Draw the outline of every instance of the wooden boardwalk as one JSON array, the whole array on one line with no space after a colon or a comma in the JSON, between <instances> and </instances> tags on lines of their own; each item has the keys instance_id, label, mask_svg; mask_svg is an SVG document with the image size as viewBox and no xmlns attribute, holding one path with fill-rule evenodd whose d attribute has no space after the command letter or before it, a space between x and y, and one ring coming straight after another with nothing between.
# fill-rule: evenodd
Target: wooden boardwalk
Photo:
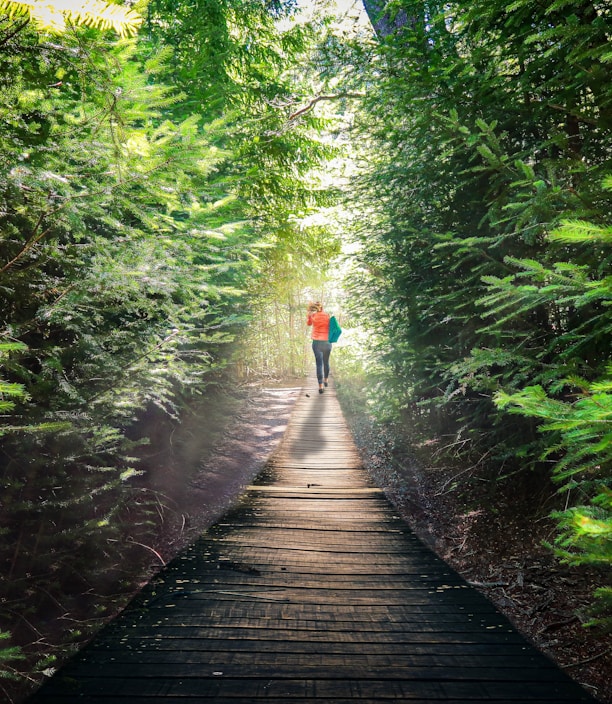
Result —
<instances>
[{"instance_id":1,"label":"wooden boardwalk","mask_svg":"<svg viewBox=\"0 0 612 704\"><path fill-rule=\"evenodd\" d=\"M363 470L331 386L322 397L313 389L299 398L281 446L256 486L251 486L238 507L174 561L139 596L124 613L30 699L31 704L134 704L143 703L186 704L211 701L220 704L327 702L336 704L401 701L410 704L494 702L498 704L571 703L596 701L540 653L531 647L492 606L415 537Z\"/></svg>"}]
</instances>

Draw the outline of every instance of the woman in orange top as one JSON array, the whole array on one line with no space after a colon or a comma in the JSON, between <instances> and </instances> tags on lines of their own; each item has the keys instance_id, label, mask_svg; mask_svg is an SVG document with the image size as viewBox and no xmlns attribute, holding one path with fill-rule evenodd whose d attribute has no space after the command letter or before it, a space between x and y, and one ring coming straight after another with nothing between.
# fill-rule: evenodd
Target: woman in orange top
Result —
<instances>
[{"instance_id":1,"label":"woman in orange top","mask_svg":"<svg viewBox=\"0 0 612 704\"><path fill-rule=\"evenodd\" d=\"M328 387L329 367L329 359L332 348L332 344L329 341L329 327L330 315L324 312L321 303L317 301L308 305L308 312L307 325L312 327L312 348L315 356L317 377L319 385L319 394L324 394L324 387Z\"/></svg>"}]
</instances>

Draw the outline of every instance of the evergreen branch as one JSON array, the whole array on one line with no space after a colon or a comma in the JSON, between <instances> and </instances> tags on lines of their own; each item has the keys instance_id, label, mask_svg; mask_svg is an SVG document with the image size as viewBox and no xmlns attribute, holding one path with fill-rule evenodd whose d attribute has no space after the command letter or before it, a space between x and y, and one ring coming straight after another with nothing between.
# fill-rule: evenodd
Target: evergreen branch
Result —
<instances>
[{"instance_id":1,"label":"evergreen branch","mask_svg":"<svg viewBox=\"0 0 612 704\"><path fill-rule=\"evenodd\" d=\"M78 199L87 197L89 198L106 192L106 188L104 187L98 191L94 191L74 194L65 198L63 203L54 209L42 212L34 228L34 233L25 243L19 252L8 262L4 266L0 268L0 274L4 273L23 257L31 248L45 237L53 228L47 228L38 235L35 234L40 227L44 218L50 215L54 215L70 203ZM171 157L164 161L141 173L136 174L130 178L121 181L116 187L123 188L130 183L142 180L150 174L166 166L172 162Z\"/></svg>"},{"instance_id":2,"label":"evergreen branch","mask_svg":"<svg viewBox=\"0 0 612 704\"><path fill-rule=\"evenodd\" d=\"M579 112L575 110L569 110L566 106L549 103L549 107L554 110L560 111L566 115L573 117L577 121L588 125L592 127L594 126L597 127L599 123L598 124L598 120L591 118L585 116Z\"/></svg>"},{"instance_id":3,"label":"evergreen branch","mask_svg":"<svg viewBox=\"0 0 612 704\"><path fill-rule=\"evenodd\" d=\"M10 33L4 38L0 42L0 48L4 47L14 37L22 31L30 22L28 17L24 22L17 26L15 30Z\"/></svg>"},{"instance_id":4,"label":"evergreen branch","mask_svg":"<svg viewBox=\"0 0 612 704\"><path fill-rule=\"evenodd\" d=\"M612 227L605 227L592 223L579 220L564 220L560 227L553 231L550 235L551 241L566 243L574 243L598 241L608 243L612 241Z\"/></svg>"},{"instance_id":5,"label":"evergreen branch","mask_svg":"<svg viewBox=\"0 0 612 704\"><path fill-rule=\"evenodd\" d=\"M140 361L144 359L154 352L160 349L168 342L173 339L179 334L180 330L176 329L160 341L140 355L130 360L129 362L117 371L124 372L128 371L132 368ZM90 404L112 388L115 384L115 380L113 379L110 385L99 390L92 396L87 399L87 404Z\"/></svg>"},{"instance_id":6,"label":"evergreen branch","mask_svg":"<svg viewBox=\"0 0 612 704\"><path fill-rule=\"evenodd\" d=\"M307 105L299 109L290 115L288 119L290 122L293 121L302 115L311 111L317 103L324 100L329 101L338 100L346 98L361 98L365 97L365 93L360 93L346 92L332 95L320 95L313 98L310 101Z\"/></svg>"},{"instance_id":7,"label":"evergreen branch","mask_svg":"<svg viewBox=\"0 0 612 704\"><path fill-rule=\"evenodd\" d=\"M49 232L49 227L38 235L36 233L42 224L43 220L51 211L43 211L39 216L38 220L34 228L32 236L26 241L20 251L6 264L0 269L0 274L4 273L23 257L24 254L28 251Z\"/></svg>"}]
</instances>

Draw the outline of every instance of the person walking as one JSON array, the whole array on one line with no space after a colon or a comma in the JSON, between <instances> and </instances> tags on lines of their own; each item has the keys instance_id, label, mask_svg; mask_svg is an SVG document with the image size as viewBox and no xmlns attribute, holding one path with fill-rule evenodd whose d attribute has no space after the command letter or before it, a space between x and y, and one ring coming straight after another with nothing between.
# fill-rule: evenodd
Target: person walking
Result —
<instances>
[{"instance_id":1,"label":"person walking","mask_svg":"<svg viewBox=\"0 0 612 704\"><path fill-rule=\"evenodd\" d=\"M323 306L319 301L308 303L308 309L307 325L312 327L312 347L315 358L317 379L319 386L319 394L324 394L324 387L328 387L329 367L329 361L332 345L329 341L329 333L330 315L323 311Z\"/></svg>"}]
</instances>

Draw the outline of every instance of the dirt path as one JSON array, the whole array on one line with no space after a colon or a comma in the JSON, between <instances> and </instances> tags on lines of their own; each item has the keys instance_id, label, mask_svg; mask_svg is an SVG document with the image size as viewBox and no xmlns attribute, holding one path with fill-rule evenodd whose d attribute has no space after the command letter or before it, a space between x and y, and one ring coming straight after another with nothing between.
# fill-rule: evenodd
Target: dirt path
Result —
<instances>
[{"instance_id":1,"label":"dirt path","mask_svg":"<svg viewBox=\"0 0 612 704\"><path fill-rule=\"evenodd\" d=\"M250 393L238 414L228 426L219 445L206 457L201 460L199 468L190 481L184 496L181 510L185 518L185 528L177 534L168 537L172 544L172 552L194 539L221 517L235 502L244 489L263 468L267 460L280 442L286 429L295 401L303 390L298 381L284 385L264 387Z\"/></svg>"}]
</instances>

